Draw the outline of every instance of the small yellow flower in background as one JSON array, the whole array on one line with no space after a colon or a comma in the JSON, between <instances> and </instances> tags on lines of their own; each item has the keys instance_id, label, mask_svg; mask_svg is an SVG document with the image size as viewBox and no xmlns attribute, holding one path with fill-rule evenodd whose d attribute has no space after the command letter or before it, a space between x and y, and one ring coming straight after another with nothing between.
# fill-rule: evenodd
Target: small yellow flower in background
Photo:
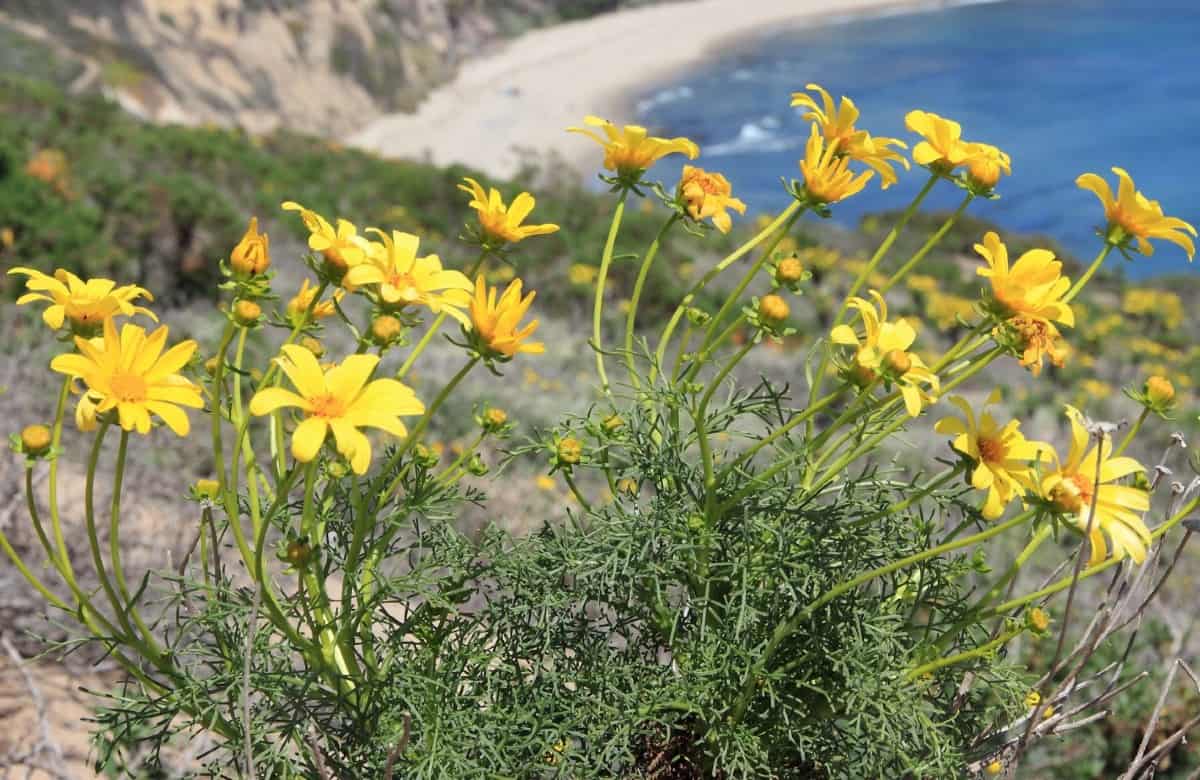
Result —
<instances>
[{"instance_id":1,"label":"small yellow flower in background","mask_svg":"<svg viewBox=\"0 0 1200 780\"><path fill-rule=\"evenodd\" d=\"M472 196L469 206L477 211L482 230L488 236L502 243L516 243L528 237L553 233L559 231L559 226L554 224L521 225L523 221L532 211L535 205L535 199L528 192L522 192L514 198L510 206L505 206L500 192L494 186L488 193L475 179L464 177L465 185L461 184L457 187Z\"/></svg>"},{"instance_id":2,"label":"small yellow flower in background","mask_svg":"<svg viewBox=\"0 0 1200 780\"><path fill-rule=\"evenodd\" d=\"M818 84L809 83L804 89L817 92L821 98L821 105L811 96L801 92L792 93L791 106L811 109L802 117L816 124L827 143L836 148L836 153L863 163L879 174L882 189L886 189L896 182L897 178L892 163L899 163L907 170L910 164L900 153L891 147L907 148L905 143L899 139L871 136L869 132L855 127L860 114L855 104L849 97L843 96L839 105L835 107L832 96Z\"/></svg>"},{"instance_id":3,"label":"small yellow flower in background","mask_svg":"<svg viewBox=\"0 0 1200 780\"><path fill-rule=\"evenodd\" d=\"M598 274L598 267L588 264L576 263L571 265L568 271L568 279L573 285L582 286L589 286L595 283L596 278Z\"/></svg>"},{"instance_id":4,"label":"small yellow flower in background","mask_svg":"<svg viewBox=\"0 0 1200 780\"><path fill-rule=\"evenodd\" d=\"M52 304L42 311L43 322L56 331L67 321L76 329L85 333L93 333L108 319L118 315L130 317L142 313L157 322L157 316L149 309L133 304L140 297L152 302L153 297L147 290L135 285L118 286L112 280L97 278L85 281L69 271L60 268L51 276L28 267L13 267L7 274L20 274L28 277L25 283L28 292L17 299L18 305L44 300Z\"/></svg>"},{"instance_id":5,"label":"small yellow flower in background","mask_svg":"<svg viewBox=\"0 0 1200 780\"><path fill-rule=\"evenodd\" d=\"M711 218L713 224L721 233L728 233L732 226L732 221L726 209L732 209L740 214L744 214L747 206L739 199L732 197L732 186L723 175L688 165L684 165L679 185L680 194L692 219L698 222L706 218Z\"/></svg>"},{"instance_id":6,"label":"small yellow flower in background","mask_svg":"<svg viewBox=\"0 0 1200 780\"><path fill-rule=\"evenodd\" d=\"M857 347L853 362L847 369L847 378L861 386L865 386L880 378L897 384L909 415L915 417L919 415L924 404L931 403L940 386L938 376L931 372L919 356L909 351L916 337L916 330L906 321L888 322L886 302L877 291L871 289L870 294L878 307L865 299L855 297L849 299L848 305L859 312L864 322L865 332L862 340L849 325L839 325L830 332L831 341L836 344ZM929 385L930 391L922 390L921 385Z\"/></svg>"},{"instance_id":7,"label":"small yellow flower in background","mask_svg":"<svg viewBox=\"0 0 1200 780\"><path fill-rule=\"evenodd\" d=\"M873 175L873 171L866 171L856 175L849 168L849 158L837 155L837 144L827 145L814 124L807 143L805 157L799 164L805 180L804 185L808 195L820 203L835 203L860 192Z\"/></svg>"},{"instance_id":8,"label":"small yellow flower in background","mask_svg":"<svg viewBox=\"0 0 1200 780\"><path fill-rule=\"evenodd\" d=\"M1021 314L1039 318L1071 327L1075 322L1074 314L1070 306L1062 300L1071 286L1070 280L1062 275L1062 264L1049 250L1033 249L1026 252L1010 267L1007 248L993 230L984 235L983 244L975 244L975 251L987 262L987 268L977 268L977 275L990 279L991 285L989 308L1000 317L1006 318Z\"/></svg>"},{"instance_id":9,"label":"small yellow flower in background","mask_svg":"<svg viewBox=\"0 0 1200 780\"><path fill-rule=\"evenodd\" d=\"M1126 314L1159 320L1166 329L1173 330L1181 326L1185 318L1184 306L1181 298L1176 294L1167 290L1159 289L1132 288L1126 290L1122 298L1121 310ZM1113 323L1118 326L1125 321L1118 316L1113 315Z\"/></svg>"},{"instance_id":10,"label":"small yellow flower in background","mask_svg":"<svg viewBox=\"0 0 1200 780\"><path fill-rule=\"evenodd\" d=\"M419 238L412 234L394 231L389 235L372 228L382 238L385 251L350 269L345 276L345 282L353 286L378 285L379 300L390 306L424 305L435 313L445 313L466 324L466 316L459 308L467 305L470 299L471 282L460 271L443 269L440 259L435 253L418 258Z\"/></svg>"},{"instance_id":11,"label":"small yellow flower in background","mask_svg":"<svg viewBox=\"0 0 1200 780\"><path fill-rule=\"evenodd\" d=\"M975 310L975 301L961 296L945 294L935 292L929 296L927 304L927 314L940 330L948 330L959 325L960 321L969 319Z\"/></svg>"},{"instance_id":12,"label":"small yellow flower in background","mask_svg":"<svg viewBox=\"0 0 1200 780\"><path fill-rule=\"evenodd\" d=\"M298 323L312 304L318 288L313 285L310 279L305 278L298 293L287 303L287 311L289 318L294 324ZM336 311L335 302L341 300L344 294L343 290L336 290L330 300L319 301L311 310L311 320L323 319L333 315Z\"/></svg>"},{"instance_id":13,"label":"small yellow flower in background","mask_svg":"<svg viewBox=\"0 0 1200 780\"><path fill-rule=\"evenodd\" d=\"M286 407L300 408L305 417L293 433L292 452L297 461L307 463L315 458L328 434L332 430L338 452L349 461L356 474L365 474L371 460L371 444L359 428L374 427L398 437L407 436L407 431L399 416L421 414L426 410L411 388L394 379L369 380L379 361L378 356L361 354L349 356L339 365L323 370L311 352L297 345L285 345L277 362L298 392L276 387L264 388L251 399L250 412L258 417Z\"/></svg>"},{"instance_id":14,"label":"small yellow flower in background","mask_svg":"<svg viewBox=\"0 0 1200 780\"><path fill-rule=\"evenodd\" d=\"M229 260L230 266L235 272L246 275L258 275L263 273L270 267L269 238L267 234L258 232L258 221L256 217L251 217L247 231L231 252Z\"/></svg>"},{"instance_id":15,"label":"small yellow flower in background","mask_svg":"<svg viewBox=\"0 0 1200 780\"><path fill-rule=\"evenodd\" d=\"M1052 717L1053 717L1056 711L1052 705L1047 705L1042 713L1042 719L1047 720Z\"/></svg>"},{"instance_id":16,"label":"small yellow flower in background","mask_svg":"<svg viewBox=\"0 0 1200 780\"><path fill-rule=\"evenodd\" d=\"M935 113L915 110L908 113L905 118L906 128L924 138L912 150L913 159L918 165L929 166L942 172L947 172L965 163L971 156L970 145L961 139L961 126L957 122L942 117Z\"/></svg>"},{"instance_id":17,"label":"small yellow flower in background","mask_svg":"<svg viewBox=\"0 0 1200 780\"><path fill-rule=\"evenodd\" d=\"M1045 633L1049 628L1051 622L1049 613L1044 609L1040 607L1033 607L1026 612L1026 623L1029 629L1035 633L1040 635Z\"/></svg>"},{"instance_id":18,"label":"small yellow flower in background","mask_svg":"<svg viewBox=\"0 0 1200 780\"><path fill-rule=\"evenodd\" d=\"M604 148L605 154L603 166L624 178L635 179L660 159L671 154L683 154L693 160L699 155L699 147L689 139L682 137L668 139L649 136L647 129L636 125L627 125L619 130L613 123L598 117L589 115L584 118L584 123L590 127L600 128L603 134L585 128L569 127L568 132L580 133L597 142Z\"/></svg>"},{"instance_id":19,"label":"small yellow flower in background","mask_svg":"<svg viewBox=\"0 0 1200 780\"><path fill-rule=\"evenodd\" d=\"M1125 247L1131 241L1137 241L1137 251L1146 256L1152 255L1154 250L1149 239L1161 239L1174 243L1184 249L1190 261L1194 257L1195 249L1193 238L1197 236L1196 228L1182 219L1164 216L1163 210L1158 201L1150 200L1137 190L1129 174L1123 168L1113 167L1112 171L1118 176L1118 193L1114 196L1109 184L1101 177L1093 173L1082 174L1075 180L1078 186L1095 194L1102 203L1107 221L1106 240L1116 246Z\"/></svg>"},{"instance_id":20,"label":"small yellow flower in background","mask_svg":"<svg viewBox=\"0 0 1200 780\"><path fill-rule=\"evenodd\" d=\"M556 481L551 477L546 475L540 475L535 478L535 483L538 488L543 491L550 492L555 490L557 486Z\"/></svg>"},{"instance_id":21,"label":"small yellow flower in background","mask_svg":"<svg viewBox=\"0 0 1200 780\"><path fill-rule=\"evenodd\" d=\"M1026 440L1020 429L1020 422L1014 419L1001 427L986 408L1000 401L1000 392L998 388L989 395L978 418L966 400L956 395L948 400L962 412L963 417L946 417L936 423L935 430L939 433L956 436L951 446L976 465L971 474L971 484L975 489L988 491L981 512L986 519L993 520L1001 516L1005 508L1013 499L1022 497L1028 490L1036 490L1035 472L1031 464L1049 459L1053 448L1041 442Z\"/></svg>"},{"instance_id":22,"label":"small yellow flower in background","mask_svg":"<svg viewBox=\"0 0 1200 780\"><path fill-rule=\"evenodd\" d=\"M338 219L336 229L323 216L292 201L282 203L283 210L299 211L303 222L310 233L308 244L313 251L321 253L329 266L333 268L339 275L364 261L365 252L354 224L344 219Z\"/></svg>"},{"instance_id":23,"label":"small yellow flower in background","mask_svg":"<svg viewBox=\"0 0 1200 780\"><path fill-rule=\"evenodd\" d=\"M525 342L538 329L539 321L534 319L518 331L519 324L537 294L532 291L522 299L522 280L514 279L497 300L497 287L488 288L482 275L476 281L474 298L470 302L470 320L476 342L489 356L511 358L518 353L544 353L544 345L540 342Z\"/></svg>"},{"instance_id":24,"label":"small yellow flower in background","mask_svg":"<svg viewBox=\"0 0 1200 780\"><path fill-rule=\"evenodd\" d=\"M1083 532L1087 531L1095 502L1095 513L1090 536L1092 565L1107 558L1106 534L1111 543L1114 557L1121 558L1128 554L1136 563L1141 563L1152 540L1141 516L1149 509L1150 501L1146 491L1132 486L1114 484L1117 480L1144 471L1144 467L1132 457L1111 457L1113 447L1110 436L1106 433L1098 446L1087 449L1090 436L1083 423L1081 412L1068 405L1067 412L1071 427L1072 443L1067 459L1043 479L1041 489L1042 496L1073 525Z\"/></svg>"},{"instance_id":25,"label":"small yellow flower in background","mask_svg":"<svg viewBox=\"0 0 1200 780\"><path fill-rule=\"evenodd\" d=\"M967 148L968 157L965 161L968 179L975 185L986 192L994 189L1001 175L1011 175L1011 160L1008 154L994 146L983 143L968 143Z\"/></svg>"},{"instance_id":26,"label":"small yellow flower in background","mask_svg":"<svg viewBox=\"0 0 1200 780\"><path fill-rule=\"evenodd\" d=\"M56 356L51 363L52 370L80 379L87 385L87 394L95 403L95 413L100 415L116 408L120 425L125 431L150 432L152 413L160 417L174 433L185 437L190 429L189 419L180 406L201 408L203 404L199 387L178 373L189 361L197 349L196 341L186 340L163 352L169 332L166 326L161 326L148 336L143 328L126 323L118 333L113 319L104 320L103 338L91 341L76 336L75 343L80 352Z\"/></svg>"},{"instance_id":27,"label":"small yellow flower in background","mask_svg":"<svg viewBox=\"0 0 1200 780\"><path fill-rule=\"evenodd\" d=\"M1041 697L1039 692L1035 690L1031 690L1026 695L1024 701L1026 708L1032 708L1037 706L1041 701Z\"/></svg>"},{"instance_id":28,"label":"small yellow flower in background","mask_svg":"<svg viewBox=\"0 0 1200 780\"><path fill-rule=\"evenodd\" d=\"M1002 762L998 760L994 760L987 765L986 770L987 774L991 776L999 776L1004 770L1004 766Z\"/></svg>"}]
</instances>

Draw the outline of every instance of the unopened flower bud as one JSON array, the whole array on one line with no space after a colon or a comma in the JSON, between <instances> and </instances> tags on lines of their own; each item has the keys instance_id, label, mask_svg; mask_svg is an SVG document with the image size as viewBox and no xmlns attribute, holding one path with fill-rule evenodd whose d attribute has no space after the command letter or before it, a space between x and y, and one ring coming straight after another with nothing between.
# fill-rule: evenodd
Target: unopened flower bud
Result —
<instances>
[{"instance_id":1,"label":"unopened flower bud","mask_svg":"<svg viewBox=\"0 0 1200 780\"><path fill-rule=\"evenodd\" d=\"M217 356L212 356L204 361L203 366L206 373L211 376L215 376L219 362Z\"/></svg>"},{"instance_id":2,"label":"unopened flower bud","mask_svg":"<svg viewBox=\"0 0 1200 780\"><path fill-rule=\"evenodd\" d=\"M334 461L327 464L327 472L329 476L334 479L340 479L349 473L347 466L343 463L339 461Z\"/></svg>"},{"instance_id":3,"label":"unopened flower bud","mask_svg":"<svg viewBox=\"0 0 1200 780\"><path fill-rule=\"evenodd\" d=\"M1164 407L1174 402L1176 390L1170 380L1160 375L1152 375L1145 381L1144 390L1147 400L1157 407Z\"/></svg>"},{"instance_id":4,"label":"unopened flower bud","mask_svg":"<svg viewBox=\"0 0 1200 780\"><path fill-rule=\"evenodd\" d=\"M997 760L994 760L988 764L986 768L986 773L990 776L998 776L1004 771L1004 767L1001 761Z\"/></svg>"},{"instance_id":5,"label":"unopened flower bud","mask_svg":"<svg viewBox=\"0 0 1200 780\"><path fill-rule=\"evenodd\" d=\"M638 491L638 485L636 480L627 477L619 480L617 484L618 493L621 493L632 496L636 495Z\"/></svg>"},{"instance_id":6,"label":"unopened flower bud","mask_svg":"<svg viewBox=\"0 0 1200 780\"><path fill-rule=\"evenodd\" d=\"M761 298L759 302L759 313L763 320L772 323L780 323L787 319L790 313L789 307L787 303L781 296L770 294Z\"/></svg>"},{"instance_id":7,"label":"unopened flower bud","mask_svg":"<svg viewBox=\"0 0 1200 780\"><path fill-rule=\"evenodd\" d=\"M300 341L300 345L306 349L318 358L322 357L325 353L325 349L322 343L317 339L313 337L305 337Z\"/></svg>"},{"instance_id":8,"label":"unopened flower bud","mask_svg":"<svg viewBox=\"0 0 1200 780\"><path fill-rule=\"evenodd\" d=\"M482 461L477 454L473 454L467 462L466 469L471 475L478 477L487 474L489 470L488 466Z\"/></svg>"},{"instance_id":9,"label":"unopened flower bud","mask_svg":"<svg viewBox=\"0 0 1200 780\"><path fill-rule=\"evenodd\" d=\"M494 432L502 428L508 422L508 416L506 411L497 407L489 407L482 415L480 422L485 431Z\"/></svg>"},{"instance_id":10,"label":"unopened flower bud","mask_svg":"<svg viewBox=\"0 0 1200 780\"><path fill-rule=\"evenodd\" d=\"M781 260L776 267L775 274L775 281L781 285L788 285L795 284L803 280L804 269L802 264L799 259L793 256Z\"/></svg>"},{"instance_id":11,"label":"unopened flower bud","mask_svg":"<svg viewBox=\"0 0 1200 780\"><path fill-rule=\"evenodd\" d=\"M234 248L230 255L230 266L235 272L246 275L255 275L264 273L270 265L269 246L269 240L267 234L258 232L258 223L256 217L252 217L246 232L240 241Z\"/></svg>"},{"instance_id":12,"label":"unopened flower bud","mask_svg":"<svg viewBox=\"0 0 1200 780\"><path fill-rule=\"evenodd\" d=\"M582 456L582 445L580 441L572 437L568 437L559 441L556 448L556 457L559 464L570 466L578 464Z\"/></svg>"},{"instance_id":13,"label":"unopened flower bud","mask_svg":"<svg viewBox=\"0 0 1200 780\"><path fill-rule=\"evenodd\" d=\"M605 431L611 434L623 426L624 422L623 418L619 415L614 413L604 418L602 425Z\"/></svg>"},{"instance_id":14,"label":"unopened flower bud","mask_svg":"<svg viewBox=\"0 0 1200 780\"><path fill-rule=\"evenodd\" d=\"M193 486L194 491L197 496L213 500L217 498L220 488L220 484L217 480L209 479L198 479Z\"/></svg>"},{"instance_id":15,"label":"unopened flower bud","mask_svg":"<svg viewBox=\"0 0 1200 780\"><path fill-rule=\"evenodd\" d=\"M694 307L688 307L686 314L690 324L695 327L701 327L707 325L712 316L700 308Z\"/></svg>"},{"instance_id":16,"label":"unopened flower bud","mask_svg":"<svg viewBox=\"0 0 1200 780\"><path fill-rule=\"evenodd\" d=\"M288 563L298 569L304 569L311 559L313 550L311 546L305 541L296 540L289 543L286 548L285 557Z\"/></svg>"},{"instance_id":17,"label":"unopened flower bud","mask_svg":"<svg viewBox=\"0 0 1200 780\"><path fill-rule=\"evenodd\" d=\"M1039 634L1043 633L1048 630L1050 623L1050 615L1043 609L1038 607L1034 607L1027 612L1026 619L1027 624L1032 631Z\"/></svg>"},{"instance_id":18,"label":"unopened flower bud","mask_svg":"<svg viewBox=\"0 0 1200 780\"><path fill-rule=\"evenodd\" d=\"M52 438L50 429L44 425L36 424L25 427L21 432L20 437L22 451L27 455L33 457L39 457L46 454L50 449Z\"/></svg>"},{"instance_id":19,"label":"unopened flower bud","mask_svg":"<svg viewBox=\"0 0 1200 780\"><path fill-rule=\"evenodd\" d=\"M404 329L403 323L396 317L389 315L382 315L373 320L370 327L370 337L377 346L387 346L398 340Z\"/></svg>"},{"instance_id":20,"label":"unopened flower bud","mask_svg":"<svg viewBox=\"0 0 1200 780\"><path fill-rule=\"evenodd\" d=\"M258 321L262 314L261 308L256 302L246 299L236 301L233 307L232 312L236 323L244 327L248 327L257 324Z\"/></svg>"},{"instance_id":21,"label":"unopened flower bud","mask_svg":"<svg viewBox=\"0 0 1200 780\"><path fill-rule=\"evenodd\" d=\"M902 350L892 350L884 356L884 365L887 371L896 376L904 376L912 367L912 358L908 353Z\"/></svg>"}]
</instances>

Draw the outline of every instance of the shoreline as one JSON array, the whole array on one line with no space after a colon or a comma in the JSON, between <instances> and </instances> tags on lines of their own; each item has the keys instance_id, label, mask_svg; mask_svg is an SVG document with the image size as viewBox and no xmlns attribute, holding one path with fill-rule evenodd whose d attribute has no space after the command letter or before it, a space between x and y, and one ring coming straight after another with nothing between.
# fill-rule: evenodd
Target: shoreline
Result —
<instances>
[{"instance_id":1,"label":"shoreline","mask_svg":"<svg viewBox=\"0 0 1200 780\"><path fill-rule=\"evenodd\" d=\"M532 31L464 64L455 79L433 91L412 114L381 115L346 141L387 158L424 160L438 165L463 164L500 179L511 179L531 152L535 158L556 157L581 174L599 168L599 149L593 142L565 131L569 125L580 125L585 114L597 114L619 125L636 122L633 112L639 92L668 82L715 50L751 43L755 37L788 29L801 29L882 14L934 11L963 4L960 0L679 0L620 11Z\"/></svg>"}]
</instances>

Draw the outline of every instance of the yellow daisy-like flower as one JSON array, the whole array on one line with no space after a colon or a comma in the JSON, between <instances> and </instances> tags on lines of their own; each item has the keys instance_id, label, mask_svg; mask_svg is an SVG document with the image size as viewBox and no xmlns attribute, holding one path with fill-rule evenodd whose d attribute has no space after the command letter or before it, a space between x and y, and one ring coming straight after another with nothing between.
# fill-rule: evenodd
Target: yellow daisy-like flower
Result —
<instances>
[{"instance_id":1,"label":"yellow daisy-like flower","mask_svg":"<svg viewBox=\"0 0 1200 780\"><path fill-rule=\"evenodd\" d=\"M962 417L948 417L936 422L935 429L939 433L956 436L951 445L957 451L976 464L971 475L971 484L975 489L988 491L981 512L986 519L996 519L1002 515L1006 506L1015 498L1023 496L1027 490L1036 490L1036 475L1030 463L1048 460L1052 449L1047 443L1026 440L1019 429L1020 423L1015 419L1001 427L985 408L998 402L1001 394L998 388L989 395L978 418L965 399L955 395L948 400L962 411Z\"/></svg>"},{"instance_id":2,"label":"yellow daisy-like flower","mask_svg":"<svg viewBox=\"0 0 1200 780\"><path fill-rule=\"evenodd\" d=\"M1131 486L1115 484L1120 479L1146 470L1137 460L1127 457L1112 457L1112 442L1108 434L1104 434L1100 444L1088 450L1089 434L1083 425L1081 412L1070 406L1065 408L1071 425L1072 443L1067 459L1041 481L1041 495L1077 528L1085 533L1091 521L1091 565L1104 560L1108 554L1105 537L1110 541L1114 557L1121 558L1127 554L1137 563L1143 562L1152 538L1141 516L1151 507L1147 491ZM1093 502L1095 506L1094 519L1092 515Z\"/></svg>"},{"instance_id":3,"label":"yellow daisy-like flower","mask_svg":"<svg viewBox=\"0 0 1200 780\"><path fill-rule=\"evenodd\" d=\"M365 254L356 226L347 220L338 218L336 228L321 215L292 201L282 203L283 210L299 211L302 220L310 233L308 244L313 251L321 253L329 266L339 273L344 273L349 269L363 262Z\"/></svg>"},{"instance_id":4,"label":"yellow daisy-like flower","mask_svg":"<svg viewBox=\"0 0 1200 780\"><path fill-rule=\"evenodd\" d=\"M420 239L415 235L394 230L390 236L379 230L371 228L382 240L383 252L370 254L367 262L349 269L345 277L345 283L352 286L377 285L380 302L393 307L424 305L435 313L446 313L466 325L469 321L460 308L469 304L472 286L469 279L459 271L443 269L440 259L436 254L417 257Z\"/></svg>"},{"instance_id":5,"label":"yellow daisy-like flower","mask_svg":"<svg viewBox=\"0 0 1200 780\"><path fill-rule=\"evenodd\" d=\"M823 137L814 123L806 148L805 158L800 162L800 168L805 180L805 189L809 196L821 203L836 203L861 191L873 174L871 170L856 175L849 168L849 158L837 154L837 144L826 145Z\"/></svg>"},{"instance_id":6,"label":"yellow daisy-like flower","mask_svg":"<svg viewBox=\"0 0 1200 780\"><path fill-rule=\"evenodd\" d=\"M969 156L965 162L967 170L968 179L978 187L986 191L992 190L998 182L1001 175L1011 175L1011 158L1007 153L992 145L977 142L967 144L967 152Z\"/></svg>"},{"instance_id":7,"label":"yellow daisy-like flower","mask_svg":"<svg viewBox=\"0 0 1200 780\"><path fill-rule=\"evenodd\" d=\"M553 233L559 231L559 226L554 224L521 225L535 207L535 199L527 191L517 195L509 206L505 205L498 189L494 188L487 191L475 180L469 177L464 177L465 184L460 184L457 188L473 196L469 206L477 211L482 230L488 236L502 243L516 243L528 237Z\"/></svg>"},{"instance_id":8,"label":"yellow daisy-like flower","mask_svg":"<svg viewBox=\"0 0 1200 780\"><path fill-rule=\"evenodd\" d=\"M908 113L905 118L906 127L911 131L925 138L913 148L912 155L915 162L920 165L929 166L945 172L961 165L971 158L971 145L961 140L961 126L957 122L942 117L932 112L915 110Z\"/></svg>"},{"instance_id":9,"label":"yellow daisy-like flower","mask_svg":"<svg viewBox=\"0 0 1200 780\"><path fill-rule=\"evenodd\" d=\"M616 172L620 177L637 178L661 158L671 154L683 154L694 160L699 154L699 147L689 139L682 137L667 139L650 136L645 126L627 125L620 130L612 122L590 115L584 118L584 123L591 127L599 128L603 134L586 128L574 127L567 128L568 132L580 133L599 143L605 150L604 168Z\"/></svg>"},{"instance_id":10,"label":"yellow daisy-like flower","mask_svg":"<svg viewBox=\"0 0 1200 780\"><path fill-rule=\"evenodd\" d=\"M975 244L975 250L988 265L977 269L977 274L990 280L992 288L988 308L1004 319L1020 314L1030 315L1071 327L1075 324L1074 314L1069 304L1062 300L1071 286L1068 278L1062 276L1062 264L1049 250L1035 249L1027 251L1010 267L1007 247L993 230L985 234L982 244Z\"/></svg>"},{"instance_id":11,"label":"yellow daisy-like flower","mask_svg":"<svg viewBox=\"0 0 1200 780\"><path fill-rule=\"evenodd\" d=\"M107 320L117 315L130 316L142 313L157 322L157 316L149 309L133 304L138 298L153 300L153 296L145 289L135 285L117 286L114 281L101 278L83 280L69 271L57 269L52 276L28 267L13 267L7 273L28 276L25 284L28 291L15 302L20 305L44 300L52 304L42 311L43 322L56 331L67 321L79 331L93 333Z\"/></svg>"},{"instance_id":12,"label":"yellow daisy-like flower","mask_svg":"<svg viewBox=\"0 0 1200 780\"><path fill-rule=\"evenodd\" d=\"M300 409L304 417L293 433L292 452L297 462L308 463L315 458L330 431L332 431L338 452L348 460L356 474L365 474L372 456L370 442L360 428L375 427L399 437L407 436L407 431L399 416L424 414L425 409L411 388L394 379L369 380L379 361L379 356L361 354L348 357L339 365L323 370L311 351L297 345L285 345L277 363L298 391L294 392L278 387L270 387L257 392L250 402L250 412L257 416L269 414L281 408L292 407Z\"/></svg>"},{"instance_id":13,"label":"yellow daisy-like flower","mask_svg":"<svg viewBox=\"0 0 1200 780\"><path fill-rule=\"evenodd\" d=\"M178 373L189 361L197 349L195 340L184 341L163 352L169 332L166 326L159 327L148 336L143 328L125 323L119 334L113 319L104 322L102 339L74 338L79 352L56 356L50 364L53 370L81 380L88 386L84 397L94 409L87 407L77 410L77 421L85 431L95 416L116 409L120 426L125 430L145 434L150 431L152 413L160 417L174 433L185 437L190 429L189 419L180 406L198 408L203 406L200 387Z\"/></svg>"},{"instance_id":14,"label":"yellow daisy-like flower","mask_svg":"<svg viewBox=\"0 0 1200 780\"><path fill-rule=\"evenodd\" d=\"M1182 219L1164 216L1163 210L1158 201L1150 200L1137 190L1129 174L1122 168L1112 167L1119 180L1118 191L1115 198L1108 183L1095 173L1084 173L1075 180L1078 186L1095 194L1103 205L1108 224L1107 228L1108 240L1119 247L1129 241L1136 240L1139 253L1148 256L1154 251L1149 239L1161 239L1174 243L1184 249L1190 262L1195 253L1194 239L1197 235L1197 228Z\"/></svg>"},{"instance_id":15,"label":"yellow daisy-like flower","mask_svg":"<svg viewBox=\"0 0 1200 780\"><path fill-rule=\"evenodd\" d=\"M806 84L806 89L817 92L822 100L819 106L815 98L803 92L793 92L791 106L809 108L802 118L814 122L827 142L840 153L865 164L879 174L882 189L886 189L896 182L897 178L892 163L900 163L906 170L910 164L900 153L891 147L907 148L905 143L899 139L871 136L869 132L854 126L861 113L849 97L843 96L839 105L835 106L832 96L818 84Z\"/></svg>"},{"instance_id":16,"label":"yellow daisy-like flower","mask_svg":"<svg viewBox=\"0 0 1200 780\"><path fill-rule=\"evenodd\" d=\"M940 387L939 379L915 353L909 351L916 337L916 332L906 320L888 322L886 302L877 291L871 289L870 294L878 306L864 299L856 297L849 299L848 305L860 312L866 330L862 339L849 325L838 325L830 333L832 343L855 347L856 351L853 361L845 370L846 378L860 386L866 386L878 379L897 386L902 395L908 415L918 417L923 406L933 401Z\"/></svg>"},{"instance_id":17,"label":"yellow daisy-like flower","mask_svg":"<svg viewBox=\"0 0 1200 780\"><path fill-rule=\"evenodd\" d=\"M519 324L537 294L532 291L522 299L522 282L519 278L512 281L497 300L497 288L487 288L483 275L477 277L474 296L470 303L470 317L476 343L488 353L498 357L511 358L518 353L544 353L544 343L526 341L538 328L539 322L535 319L519 329Z\"/></svg>"},{"instance_id":18,"label":"yellow daisy-like flower","mask_svg":"<svg viewBox=\"0 0 1200 780\"><path fill-rule=\"evenodd\" d=\"M700 221L709 217L714 225L721 233L728 233L732 225L732 221L726 209L732 209L743 215L747 209L745 203L739 199L732 197L732 186L722 174L709 172L697 167L684 164L679 185L680 196L686 204L687 211L693 220Z\"/></svg>"},{"instance_id":19,"label":"yellow daisy-like flower","mask_svg":"<svg viewBox=\"0 0 1200 780\"><path fill-rule=\"evenodd\" d=\"M294 325L298 323L312 303L318 289L309 278L304 278L299 292L289 301L286 308L289 318ZM323 319L333 315L336 310L336 302L341 300L344 295L344 291L336 290L329 300L319 301L312 309L311 316L312 320Z\"/></svg>"}]
</instances>

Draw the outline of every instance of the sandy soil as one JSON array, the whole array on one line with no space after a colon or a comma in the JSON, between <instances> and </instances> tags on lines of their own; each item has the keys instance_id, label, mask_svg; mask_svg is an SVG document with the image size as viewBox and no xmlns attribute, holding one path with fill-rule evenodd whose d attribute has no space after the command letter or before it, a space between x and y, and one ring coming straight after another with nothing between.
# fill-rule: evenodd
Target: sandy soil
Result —
<instances>
[{"instance_id":1,"label":"sandy soil","mask_svg":"<svg viewBox=\"0 0 1200 780\"><path fill-rule=\"evenodd\" d=\"M563 132L567 126L578 125L585 114L598 114L618 123L631 122L629 95L669 79L674 74L730 42L784 27L825 23L834 18L912 4L879 0L689 0L633 9L527 33L493 54L467 63L454 81L432 93L415 114L393 114L375 120L348 140L389 157L427 159L437 164L464 163L497 177L510 177L519 167L522 149L554 153L577 168L589 171L599 163L598 149L584 137Z\"/></svg>"}]
</instances>

